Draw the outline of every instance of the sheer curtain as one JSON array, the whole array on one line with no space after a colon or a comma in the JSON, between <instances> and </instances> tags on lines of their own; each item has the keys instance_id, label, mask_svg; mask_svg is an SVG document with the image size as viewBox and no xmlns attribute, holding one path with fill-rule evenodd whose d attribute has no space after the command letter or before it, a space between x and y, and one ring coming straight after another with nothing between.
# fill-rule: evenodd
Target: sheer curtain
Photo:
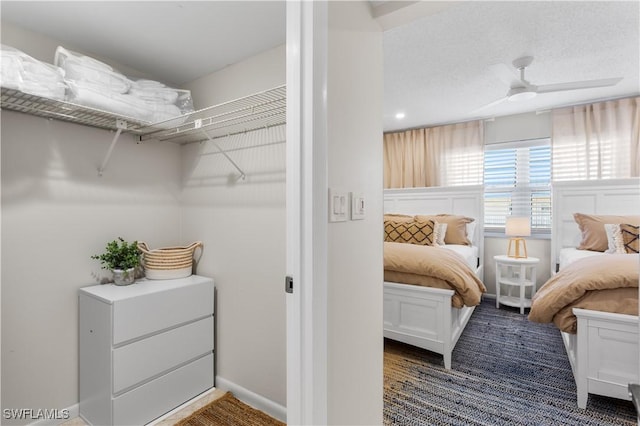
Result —
<instances>
[{"instance_id":1,"label":"sheer curtain","mask_svg":"<svg viewBox=\"0 0 640 426\"><path fill-rule=\"evenodd\" d=\"M481 121L468 122L393 133L385 133L384 138L384 188L390 188L465 185L482 184L483 154L483 129Z\"/></svg>"},{"instance_id":2,"label":"sheer curtain","mask_svg":"<svg viewBox=\"0 0 640 426\"><path fill-rule=\"evenodd\" d=\"M484 142L482 121L467 122L429 128L425 128L425 138L427 142L427 166L430 186L449 186L482 184L483 176L483 164Z\"/></svg>"},{"instance_id":3,"label":"sheer curtain","mask_svg":"<svg viewBox=\"0 0 640 426\"><path fill-rule=\"evenodd\" d=\"M634 97L552 110L552 156L553 172L552 177L554 181L621 178L636 177L640 175L640 97Z\"/></svg>"}]
</instances>

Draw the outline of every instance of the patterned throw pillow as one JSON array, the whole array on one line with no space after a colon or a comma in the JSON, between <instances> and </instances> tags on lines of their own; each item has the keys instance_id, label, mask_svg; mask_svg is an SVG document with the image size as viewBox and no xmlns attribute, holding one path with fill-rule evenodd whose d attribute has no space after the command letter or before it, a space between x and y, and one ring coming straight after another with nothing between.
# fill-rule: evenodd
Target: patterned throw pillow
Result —
<instances>
[{"instance_id":1,"label":"patterned throw pillow","mask_svg":"<svg viewBox=\"0 0 640 426\"><path fill-rule=\"evenodd\" d=\"M637 226L629 224L620 224L620 233L622 237L625 252L629 254L630 253L639 253L639 232L640 226Z\"/></svg>"},{"instance_id":2,"label":"patterned throw pillow","mask_svg":"<svg viewBox=\"0 0 640 426\"><path fill-rule=\"evenodd\" d=\"M394 242L407 243L421 245L433 245L434 241L434 231L435 225L434 221L419 221L401 222L389 220L384 221L384 241L389 242Z\"/></svg>"}]
</instances>

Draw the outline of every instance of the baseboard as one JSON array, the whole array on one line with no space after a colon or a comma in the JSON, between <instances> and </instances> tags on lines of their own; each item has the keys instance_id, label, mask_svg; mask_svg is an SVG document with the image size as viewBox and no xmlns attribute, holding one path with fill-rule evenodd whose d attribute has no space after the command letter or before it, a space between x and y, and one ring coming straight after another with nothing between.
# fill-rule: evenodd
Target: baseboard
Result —
<instances>
[{"instance_id":1,"label":"baseboard","mask_svg":"<svg viewBox=\"0 0 640 426\"><path fill-rule=\"evenodd\" d=\"M215 387L213 387L187 401L175 408L161 416L147 424L146 426L153 426L161 422L177 413L177 412L190 405L197 402L197 401L206 397L210 394L216 391L218 389Z\"/></svg>"},{"instance_id":2,"label":"baseboard","mask_svg":"<svg viewBox=\"0 0 640 426\"><path fill-rule=\"evenodd\" d=\"M79 416L79 404L77 403L73 405L64 409L54 410L50 410L44 415L48 415L55 418L42 419L35 422L29 424L29 426L56 426L61 424L69 420Z\"/></svg>"},{"instance_id":3,"label":"baseboard","mask_svg":"<svg viewBox=\"0 0 640 426\"><path fill-rule=\"evenodd\" d=\"M481 296L485 299L490 299L495 300L497 298L496 294L493 294L485 293Z\"/></svg>"},{"instance_id":4,"label":"baseboard","mask_svg":"<svg viewBox=\"0 0 640 426\"><path fill-rule=\"evenodd\" d=\"M286 423L286 407L276 403L237 384L217 375L215 380L216 388L232 392L238 399L251 406L266 413L279 420Z\"/></svg>"}]
</instances>

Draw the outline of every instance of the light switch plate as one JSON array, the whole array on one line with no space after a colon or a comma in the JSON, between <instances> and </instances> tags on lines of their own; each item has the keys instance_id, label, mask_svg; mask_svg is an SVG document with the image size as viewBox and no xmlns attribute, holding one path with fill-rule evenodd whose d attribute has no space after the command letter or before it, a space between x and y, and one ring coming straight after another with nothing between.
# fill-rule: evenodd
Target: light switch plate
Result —
<instances>
[{"instance_id":1,"label":"light switch plate","mask_svg":"<svg viewBox=\"0 0 640 426\"><path fill-rule=\"evenodd\" d=\"M365 198L363 193L355 193L350 193L351 201L351 220L361 220L365 218Z\"/></svg>"},{"instance_id":2,"label":"light switch plate","mask_svg":"<svg viewBox=\"0 0 640 426\"><path fill-rule=\"evenodd\" d=\"M349 195L347 191L331 188L329 190L329 200L328 204L329 208L329 222L338 222L347 221L349 216Z\"/></svg>"}]
</instances>

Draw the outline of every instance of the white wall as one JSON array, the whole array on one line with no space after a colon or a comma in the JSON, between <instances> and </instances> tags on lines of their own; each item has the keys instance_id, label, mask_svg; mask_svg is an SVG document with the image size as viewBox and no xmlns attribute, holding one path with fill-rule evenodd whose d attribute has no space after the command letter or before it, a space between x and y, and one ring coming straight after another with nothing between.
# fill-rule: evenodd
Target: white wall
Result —
<instances>
[{"instance_id":1,"label":"white wall","mask_svg":"<svg viewBox=\"0 0 640 426\"><path fill-rule=\"evenodd\" d=\"M551 136L551 123L550 112L538 114L533 112L494 118L496 120L485 122L484 128L485 132L484 136L486 144L520 140L544 138ZM508 241L507 237L486 237L484 249L484 282L487 288L487 293L495 296L495 263L493 259L494 255L501 255L507 252ZM537 279L538 287L547 281L550 276L551 239L527 237L526 242L528 255L540 259L537 269Z\"/></svg>"},{"instance_id":2,"label":"white wall","mask_svg":"<svg viewBox=\"0 0 640 426\"><path fill-rule=\"evenodd\" d=\"M364 193L366 200L366 220L330 223L328 227L328 329L328 424L382 424L383 388L382 284L383 280L382 208L382 88L382 33L370 14L368 2L329 2L328 67L327 96L328 108L328 186Z\"/></svg>"},{"instance_id":3,"label":"white wall","mask_svg":"<svg viewBox=\"0 0 640 426\"><path fill-rule=\"evenodd\" d=\"M551 115L549 111L539 113L533 112L497 117L493 120L487 120L484 124L484 136L485 144L489 144L519 140L546 138L551 136Z\"/></svg>"},{"instance_id":4,"label":"white wall","mask_svg":"<svg viewBox=\"0 0 640 426\"><path fill-rule=\"evenodd\" d=\"M77 48L74 46L47 37L47 36L23 29L13 24L3 21L1 27L1 37L2 43L20 50L37 60L52 64L54 63L55 52L57 47L61 45L65 48L81 54L85 54L108 64L122 73L130 77L137 78L154 78L152 76L111 60ZM168 84L171 82L164 82Z\"/></svg>"},{"instance_id":5,"label":"white wall","mask_svg":"<svg viewBox=\"0 0 640 426\"><path fill-rule=\"evenodd\" d=\"M66 408L78 403L78 320L77 289L97 282L102 274L98 261L90 259L90 255L102 253L106 243L120 236L130 241L145 240L153 247L179 243L180 228L179 148L170 144L136 144L131 136L123 135L103 176L99 177L97 171L112 140L112 132L11 112L2 111L1 124L2 174L2 219L1 228L2 260L2 408Z\"/></svg>"},{"instance_id":6,"label":"white wall","mask_svg":"<svg viewBox=\"0 0 640 426\"><path fill-rule=\"evenodd\" d=\"M196 240L204 241L204 255L198 267L198 273L214 277L217 291L216 324L216 376L223 385L236 385L244 388L282 406L286 406L286 320L284 287L286 214L285 207L285 127L280 127L217 140L222 148L255 147L228 153L247 175L246 180L237 180L238 173L211 143L185 145L182 151L182 169L183 195L182 234L185 243ZM188 84L199 107L220 103L284 84L286 80L286 48L281 46ZM266 143L271 145L261 147L254 146Z\"/></svg>"}]
</instances>

